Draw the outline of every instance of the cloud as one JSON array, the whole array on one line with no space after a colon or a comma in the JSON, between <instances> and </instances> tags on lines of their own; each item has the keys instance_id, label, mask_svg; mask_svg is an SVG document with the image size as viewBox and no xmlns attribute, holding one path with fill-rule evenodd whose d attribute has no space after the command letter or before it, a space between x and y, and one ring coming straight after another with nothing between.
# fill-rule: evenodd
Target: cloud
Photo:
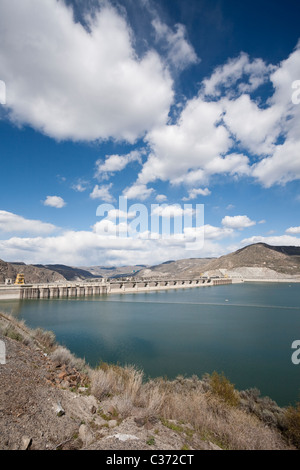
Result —
<instances>
[{"instance_id":1,"label":"cloud","mask_svg":"<svg viewBox=\"0 0 300 470\"><path fill-rule=\"evenodd\" d=\"M141 164L142 160L141 159L141 155L145 152L141 151L133 151L126 155L111 155L107 156L105 161L99 159L96 163L96 170L95 177L100 180L110 179L108 178L114 174L114 173L119 172L126 168L127 165L133 162L137 162Z\"/></svg>"},{"instance_id":2,"label":"cloud","mask_svg":"<svg viewBox=\"0 0 300 470\"><path fill-rule=\"evenodd\" d=\"M253 91L259 87L259 86L268 81L270 72L274 70L274 66L265 64L265 62L261 59L255 59L251 61L248 55L242 52L237 58L229 59L227 63L216 68L211 77L203 81L203 91L205 95L212 97L219 97L224 93L228 93L231 97L241 93L247 93Z\"/></svg>"},{"instance_id":3,"label":"cloud","mask_svg":"<svg viewBox=\"0 0 300 470\"><path fill-rule=\"evenodd\" d=\"M72 186L72 189L77 192L85 192L87 188L86 187L84 183L77 183Z\"/></svg>"},{"instance_id":4,"label":"cloud","mask_svg":"<svg viewBox=\"0 0 300 470\"><path fill-rule=\"evenodd\" d=\"M45 223L38 220L34 220L26 219L23 217L10 212L4 211L0 211L0 232L7 233L19 233L44 234L48 234L56 230L57 227L49 223Z\"/></svg>"},{"instance_id":5,"label":"cloud","mask_svg":"<svg viewBox=\"0 0 300 470\"><path fill-rule=\"evenodd\" d=\"M47 196L46 200L42 203L46 206L57 208L62 208L66 206L66 202L61 197L57 196Z\"/></svg>"},{"instance_id":6,"label":"cloud","mask_svg":"<svg viewBox=\"0 0 300 470\"><path fill-rule=\"evenodd\" d=\"M171 218L176 217L182 217L186 215L189 216L193 216L194 212L194 210L190 208L183 208L179 205L175 204L173 205L166 205L155 207L153 211L152 210L152 214L157 215L161 217Z\"/></svg>"},{"instance_id":7,"label":"cloud","mask_svg":"<svg viewBox=\"0 0 300 470\"><path fill-rule=\"evenodd\" d=\"M229 227L218 227L212 226L208 224L204 226L205 241L206 240L217 240L225 238L232 236L234 232L233 228Z\"/></svg>"},{"instance_id":8,"label":"cloud","mask_svg":"<svg viewBox=\"0 0 300 470\"><path fill-rule=\"evenodd\" d=\"M188 197L184 197L183 200L183 201L187 201L196 199L199 196L207 197L207 196L211 195L211 191L207 188L203 189L197 189L195 188L191 190L190 189Z\"/></svg>"},{"instance_id":9,"label":"cloud","mask_svg":"<svg viewBox=\"0 0 300 470\"><path fill-rule=\"evenodd\" d=\"M134 35L123 16L107 2L101 2L101 8L94 11L92 15L85 17L86 27L74 21L73 10L62 1L50 0L12 0L1 3L0 27L2 36L0 52L1 76L8 86L7 106L10 120L19 125L28 125L41 132L58 140L90 141L112 138L128 141L132 143L155 125L165 123L174 97L173 82L167 67L156 51L149 49L142 57L138 57L134 47Z\"/></svg>"},{"instance_id":10,"label":"cloud","mask_svg":"<svg viewBox=\"0 0 300 470\"><path fill-rule=\"evenodd\" d=\"M27 263L40 264L62 264L74 266L83 266L99 264L112 266L117 265L156 264L164 262L168 259L182 259L192 257L212 257L224 254L224 250L213 238L205 240L204 246L195 252L186 250L184 235L180 238L171 237L166 239L149 239L149 233L142 234L138 237L115 237L115 226L111 221L107 226L108 232L103 231L104 226L97 223L93 231L69 231L57 236L26 238L13 237L7 240L0 240L0 258L15 261L21 260ZM126 226L122 227L126 232Z\"/></svg>"},{"instance_id":11,"label":"cloud","mask_svg":"<svg viewBox=\"0 0 300 470\"><path fill-rule=\"evenodd\" d=\"M256 222L251 220L248 216L242 215L244 216L238 215L240 216L232 216L234 217L229 216L225 216L222 221L222 225L227 228L236 229L242 230L242 229L250 227L256 225Z\"/></svg>"},{"instance_id":12,"label":"cloud","mask_svg":"<svg viewBox=\"0 0 300 470\"><path fill-rule=\"evenodd\" d=\"M163 49L167 52L167 61L177 68L177 69L182 70L193 64L199 62L199 60L192 45L186 40L186 28L181 24L175 25L175 32L157 17L151 22L156 34L156 41L162 44Z\"/></svg>"},{"instance_id":13,"label":"cloud","mask_svg":"<svg viewBox=\"0 0 300 470\"><path fill-rule=\"evenodd\" d=\"M269 155L274 149L280 130L280 122L281 116L280 109L271 107L267 108L260 108L246 93L235 100L222 100L226 111L224 117L224 122L241 146L253 154L261 156Z\"/></svg>"},{"instance_id":14,"label":"cloud","mask_svg":"<svg viewBox=\"0 0 300 470\"><path fill-rule=\"evenodd\" d=\"M279 184L283 185L291 181L300 179L300 137L299 132L300 106L293 104L292 99L293 90L292 85L295 79L299 77L300 57L300 41L295 50L287 59L282 62L270 78L275 91L269 102L270 109L274 115L279 115L280 125L275 128L270 130L277 138L281 137L281 141L275 145L272 152L265 158L253 166L253 176L264 186L268 188L275 184Z\"/></svg>"},{"instance_id":15,"label":"cloud","mask_svg":"<svg viewBox=\"0 0 300 470\"><path fill-rule=\"evenodd\" d=\"M250 60L247 54L241 54L237 59L231 59L224 65L216 69L209 78L205 79L200 86L198 96L187 100L175 121L153 128L145 137L149 147L149 155L140 172L136 184L146 184L157 180L168 181L174 185L183 184L192 187L207 186L215 175L228 176L235 179L245 177L254 179L267 188L275 184L285 184L296 179L300 179L300 139L299 135L300 107L292 103L292 85L297 77L300 64L300 41L295 50L288 58L277 65L268 65L260 59ZM267 83L273 87L273 94L268 98L253 98L252 91L258 91L259 86Z\"/></svg>"},{"instance_id":16,"label":"cloud","mask_svg":"<svg viewBox=\"0 0 300 470\"><path fill-rule=\"evenodd\" d=\"M113 209L109 211L108 210L107 218L113 220L113 221L119 218L124 219L131 219L135 217L136 216L136 212L132 211L133 212L125 212L119 209Z\"/></svg>"},{"instance_id":17,"label":"cloud","mask_svg":"<svg viewBox=\"0 0 300 470\"><path fill-rule=\"evenodd\" d=\"M291 234L300 234L300 227L291 227L287 229L286 232L286 233Z\"/></svg>"},{"instance_id":18,"label":"cloud","mask_svg":"<svg viewBox=\"0 0 300 470\"><path fill-rule=\"evenodd\" d=\"M187 103L176 124L157 127L152 131L148 133L147 138L151 151L148 159L139 175L139 182L144 184L157 179L174 182L188 180L190 170L197 171L198 184L204 184L210 174L218 171L218 163L222 163L221 155L227 153L231 145L230 135L224 126L218 125L223 113L222 107L217 103L204 101L200 98L194 98Z\"/></svg>"},{"instance_id":19,"label":"cloud","mask_svg":"<svg viewBox=\"0 0 300 470\"><path fill-rule=\"evenodd\" d=\"M154 190L153 188L147 188L147 185L143 184L139 184L137 183L127 188L123 191L123 196L127 197L129 199L135 199L143 201L147 199L153 194Z\"/></svg>"},{"instance_id":20,"label":"cloud","mask_svg":"<svg viewBox=\"0 0 300 470\"><path fill-rule=\"evenodd\" d=\"M111 182L109 185L104 185L100 187L99 185L96 185L93 190L89 197L92 199L100 199L105 202L109 203L115 201L115 198L110 194L110 190L112 187L113 186Z\"/></svg>"},{"instance_id":21,"label":"cloud","mask_svg":"<svg viewBox=\"0 0 300 470\"><path fill-rule=\"evenodd\" d=\"M155 199L156 199L157 202L161 203L167 201L167 199L168 199L166 195L162 194L158 195L157 195Z\"/></svg>"},{"instance_id":22,"label":"cloud","mask_svg":"<svg viewBox=\"0 0 300 470\"><path fill-rule=\"evenodd\" d=\"M295 237L287 235L283 235L279 236L271 236L267 237L261 236L253 236L253 237L242 240L241 244L246 245L259 243L263 243L275 246L300 246L300 238Z\"/></svg>"}]
</instances>

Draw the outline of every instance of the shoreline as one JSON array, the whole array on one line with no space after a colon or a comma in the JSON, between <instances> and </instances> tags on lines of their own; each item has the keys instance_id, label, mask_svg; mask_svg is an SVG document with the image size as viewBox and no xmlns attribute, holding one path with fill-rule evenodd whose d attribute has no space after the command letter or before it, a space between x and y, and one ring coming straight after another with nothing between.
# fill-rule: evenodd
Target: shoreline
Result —
<instances>
[{"instance_id":1,"label":"shoreline","mask_svg":"<svg viewBox=\"0 0 300 470\"><path fill-rule=\"evenodd\" d=\"M300 283L300 278L296 279L292 278L282 279L275 279L269 278L263 279L257 278L255 279L243 279L243 282L247 282L266 283Z\"/></svg>"}]
</instances>

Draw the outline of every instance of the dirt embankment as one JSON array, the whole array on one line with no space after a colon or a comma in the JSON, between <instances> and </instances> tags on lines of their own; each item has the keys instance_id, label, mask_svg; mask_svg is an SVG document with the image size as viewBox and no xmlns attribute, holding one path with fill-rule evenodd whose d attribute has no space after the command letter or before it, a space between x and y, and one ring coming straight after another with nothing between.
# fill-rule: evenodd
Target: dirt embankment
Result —
<instances>
[{"instance_id":1,"label":"dirt embankment","mask_svg":"<svg viewBox=\"0 0 300 470\"><path fill-rule=\"evenodd\" d=\"M55 344L52 333L39 330L31 331L25 326L0 314L0 340L6 345L6 364L0 366L0 450L7 450L84 450L211 450L234 449L294 449L279 430L285 413L273 402L260 399L257 394L248 392L243 395L229 387L223 398L217 397L210 384L195 377L189 379L179 378L172 382L161 379L145 383L142 373L134 368L103 365L98 371L92 370L81 360L74 358L68 350Z\"/></svg>"}]
</instances>

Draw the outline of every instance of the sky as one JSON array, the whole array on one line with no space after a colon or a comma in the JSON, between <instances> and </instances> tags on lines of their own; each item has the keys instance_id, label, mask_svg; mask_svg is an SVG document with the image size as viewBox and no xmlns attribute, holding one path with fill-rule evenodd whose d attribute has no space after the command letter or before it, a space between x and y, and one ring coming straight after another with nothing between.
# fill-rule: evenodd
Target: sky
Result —
<instances>
[{"instance_id":1,"label":"sky","mask_svg":"<svg viewBox=\"0 0 300 470\"><path fill-rule=\"evenodd\" d=\"M299 1L235 0L62 0L0 0L0 258L6 261L79 266L153 265L170 260L221 256L253 243L262 242L274 245L300 245L300 54Z\"/></svg>"}]
</instances>

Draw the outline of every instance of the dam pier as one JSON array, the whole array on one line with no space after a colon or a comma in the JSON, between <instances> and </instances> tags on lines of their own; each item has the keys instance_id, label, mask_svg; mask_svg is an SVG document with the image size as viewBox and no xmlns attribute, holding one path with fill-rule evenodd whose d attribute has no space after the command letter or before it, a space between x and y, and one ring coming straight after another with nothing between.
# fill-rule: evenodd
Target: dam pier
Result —
<instances>
[{"instance_id":1,"label":"dam pier","mask_svg":"<svg viewBox=\"0 0 300 470\"><path fill-rule=\"evenodd\" d=\"M119 281L109 280L103 280L95 282L91 281L87 282L71 282L51 284L41 284L0 286L0 300L47 299L62 299L106 295L119 293L133 293L155 291L214 286L232 284L233 280L229 278L198 278L200 279L156 280L124 280Z\"/></svg>"}]
</instances>

